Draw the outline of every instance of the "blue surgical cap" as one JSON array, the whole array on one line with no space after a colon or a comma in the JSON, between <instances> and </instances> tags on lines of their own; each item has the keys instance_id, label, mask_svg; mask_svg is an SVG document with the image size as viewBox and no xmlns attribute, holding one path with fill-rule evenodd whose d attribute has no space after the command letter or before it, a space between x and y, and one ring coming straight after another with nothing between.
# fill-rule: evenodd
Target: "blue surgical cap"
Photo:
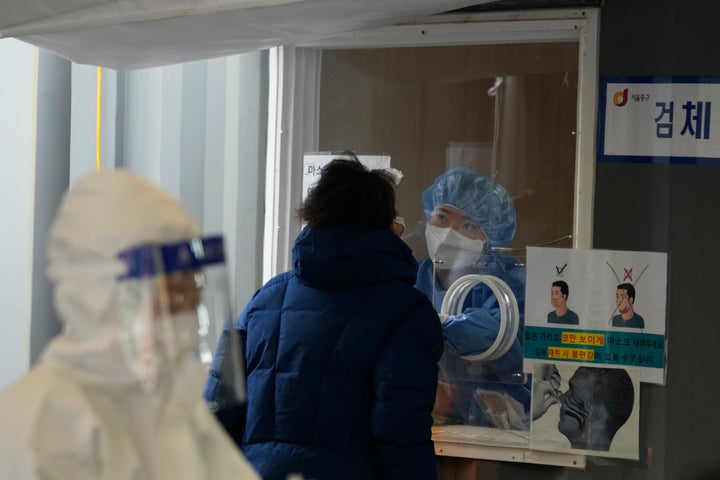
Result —
<instances>
[{"instance_id":1,"label":"blue surgical cap","mask_svg":"<svg viewBox=\"0 0 720 480\"><path fill-rule=\"evenodd\" d=\"M516 230L516 211L512 200L504 187L489 177L464 167L449 169L437 178L431 187L423 192L424 213L427 222L436 207L443 204L453 206L463 211L482 227L491 245L498 246L504 246L511 242Z\"/></svg>"}]
</instances>

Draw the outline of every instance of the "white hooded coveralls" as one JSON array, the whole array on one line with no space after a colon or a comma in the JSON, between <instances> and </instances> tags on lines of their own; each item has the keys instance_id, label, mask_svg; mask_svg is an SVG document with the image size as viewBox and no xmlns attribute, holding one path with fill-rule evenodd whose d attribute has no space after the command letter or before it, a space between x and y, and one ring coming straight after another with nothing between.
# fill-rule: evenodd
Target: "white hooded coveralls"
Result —
<instances>
[{"instance_id":1,"label":"white hooded coveralls","mask_svg":"<svg viewBox=\"0 0 720 480\"><path fill-rule=\"evenodd\" d=\"M173 197L150 183L126 171L99 171L77 182L64 197L52 226L48 248L48 274L55 287L54 302L63 330L47 347L37 365L25 376L0 394L0 478L19 480L255 480L259 478L208 409L201 396L206 373L199 363L189 360L167 369L159 376L156 388L148 392L128 366L120 344L121 320L117 278L124 266L117 258L117 252L146 243L178 241L199 235L199 229L185 208Z\"/></svg>"}]
</instances>

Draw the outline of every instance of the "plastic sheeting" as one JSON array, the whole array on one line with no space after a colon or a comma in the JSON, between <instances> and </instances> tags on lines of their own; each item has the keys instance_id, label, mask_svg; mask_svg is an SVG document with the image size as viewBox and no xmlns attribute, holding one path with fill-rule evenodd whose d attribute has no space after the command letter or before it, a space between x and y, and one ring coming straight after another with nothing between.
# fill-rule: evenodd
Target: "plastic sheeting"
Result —
<instances>
[{"instance_id":1,"label":"plastic sheeting","mask_svg":"<svg viewBox=\"0 0 720 480\"><path fill-rule=\"evenodd\" d=\"M118 69L134 69L229 55L281 45L291 45L356 30L388 25L415 17L439 13L475 4L488 3L493 0L193 0L10 0L0 7L0 36L16 38L49 50L76 62Z\"/></svg>"}]
</instances>

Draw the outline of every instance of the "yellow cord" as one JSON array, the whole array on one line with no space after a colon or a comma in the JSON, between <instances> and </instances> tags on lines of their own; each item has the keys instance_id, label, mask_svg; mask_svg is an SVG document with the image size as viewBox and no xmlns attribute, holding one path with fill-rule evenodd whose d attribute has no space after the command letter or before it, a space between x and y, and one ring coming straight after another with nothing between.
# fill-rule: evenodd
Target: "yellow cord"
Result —
<instances>
[{"instance_id":1,"label":"yellow cord","mask_svg":"<svg viewBox=\"0 0 720 480\"><path fill-rule=\"evenodd\" d=\"M97 82L96 105L96 167L99 171L101 167L101 115L102 107L101 103L102 85L102 67L97 67Z\"/></svg>"}]
</instances>

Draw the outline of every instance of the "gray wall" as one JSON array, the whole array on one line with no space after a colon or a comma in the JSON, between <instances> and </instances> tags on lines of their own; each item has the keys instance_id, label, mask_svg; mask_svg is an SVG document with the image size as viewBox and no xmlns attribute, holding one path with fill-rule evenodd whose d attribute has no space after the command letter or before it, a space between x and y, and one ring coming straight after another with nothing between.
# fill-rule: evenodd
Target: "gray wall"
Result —
<instances>
[{"instance_id":1,"label":"gray wall","mask_svg":"<svg viewBox=\"0 0 720 480\"><path fill-rule=\"evenodd\" d=\"M70 62L57 56L12 39L0 40L0 62L4 67L0 76L0 145L0 217L3 237L0 261L3 267L0 277L0 297L3 307L3 317L0 326L0 389L21 376L37 358L47 341L58 332L60 327L52 309L52 289L45 275L46 239L52 217L68 180L70 116Z\"/></svg>"},{"instance_id":2,"label":"gray wall","mask_svg":"<svg viewBox=\"0 0 720 480\"><path fill-rule=\"evenodd\" d=\"M103 168L124 167L139 173L179 197L208 234L224 234L230 291L236 312L240 310L261 283L268 68L266 52L252 52L218 59L129 72L102 69L101 134L101 163ZM0 40L0 106L0 216L3 239L0 259L4 268L0 278L0 299L3 305L3 319L0 323L0 390L19 377L37 360L49 340L61 330L52 306L52 287L45 274L47 239L51 222L64 190L79 177L96 169L97 68L74 64L53 54L12 39Z\"/></svg>"},{"instance_id":3,"label":"gray wall","mask_svg":"<svg viewBox=\"0 0 720 480\"><path fill-rule=\"evenodd\" d=\"M261 282L265 153L267 114L267 52L252 52L210 60L129 71L103 69L102 92L101 163L104 168L125 168L140 174L169 191L182 201L207 234L223 234L225 238L229 281L236 311L242 308ZM70 182L96 168L95 126L97 75L96 67L72 64L72 118Z\"/></svg>"},{"instance_id":4,"label":"gray wall","mask_svg":"<svg viewBox=\"0 0 720 480\"><path fill-rule=\"evenodd\" d=\"M33 187L35 163L34 154L34 113L32 107L35 101L34 71L37 66L36 49L26 44L13 39L0 40L0 62L13 67L3 69L0 78L0 145L0 219L2 226L3 242L0 251L0 263L3 267L0 277L0 300L3 306L3 315L0 324L0 389L26 372L29 363L29 348L32 276L33 230Z\"/></svg>"},{"instance_id":5,"label":"gray wall","mask_svg":"<svg viewBox=\"0 0 720 480\"><path fill-rule=\"evenodd\" d=\"M34 188L34 222L32 288L32 305L30 347L30 362L32 363L39 357L47 342L61 329L52 306L52 287L45 273L47 240L51 222L69 179L70 127L71 103L70 99L71 65L69 61L46 51L39 50L37 85L36 134L36 162Z\"/></svg>"},{"instance_id":6,"label":"gray wall","mask_svg":"<svg viewBox=\"0 0 720 480\"><path fill-rule=\"evenodd\" d=\"M716 207L720 202L720 166L656 165L597 163L593 248L669 252L668 364L666 386L641 385L641 462L637 464L592 465L586 474L570 475L571 479L692 479L709 466L720 467L720 452L717 437L720 432L720 416L716 413L720 383L717 379L718 363L715 356L720 336L720 323L714 299L720 289L720 277L712 248L720 235ZM600 75L720 75L720 49L718 45L718 16L720 3L714 0L606 0L601 10Z\"/></svg>"}]
</instances>

